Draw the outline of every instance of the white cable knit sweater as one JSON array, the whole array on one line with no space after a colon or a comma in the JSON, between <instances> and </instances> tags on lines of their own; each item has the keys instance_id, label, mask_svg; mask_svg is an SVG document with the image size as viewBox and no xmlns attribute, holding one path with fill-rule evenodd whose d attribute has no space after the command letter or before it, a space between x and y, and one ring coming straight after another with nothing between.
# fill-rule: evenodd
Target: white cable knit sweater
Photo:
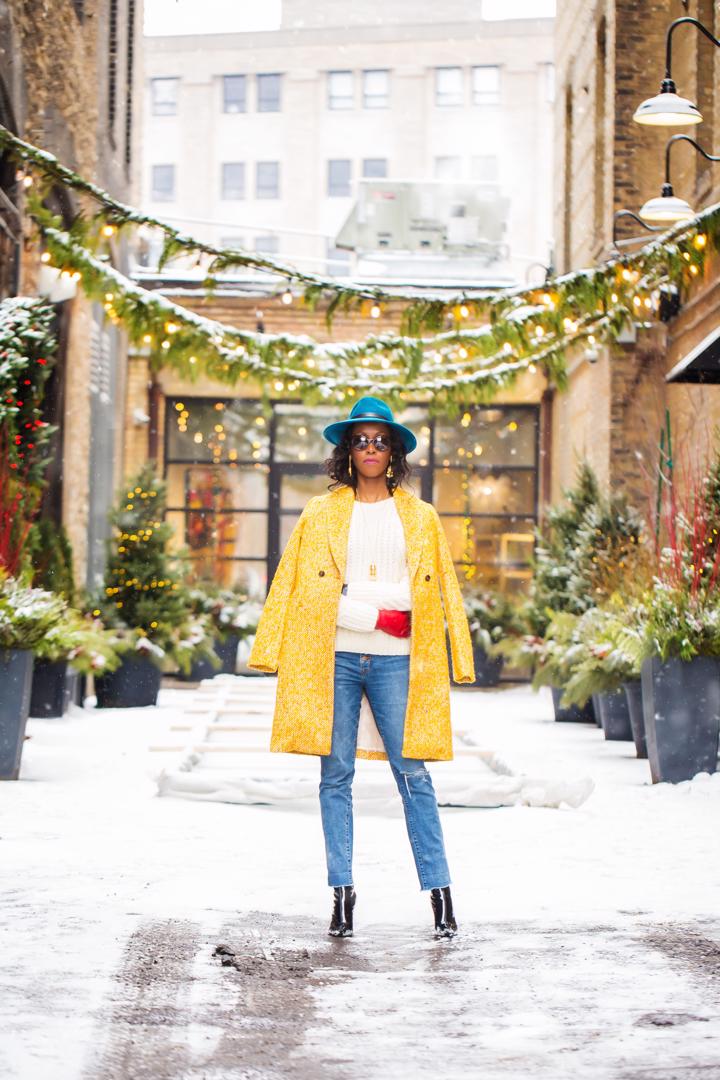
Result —
<instances>
[{"instance_id":1,"label":"white cable knit sweater","mask_svg":"<svg viewBox=\"0 0 720 1080\"><path fill-rule=\"evenodd\" d=\"M364 654L407 655L410 651L410 638L397 638L375 628L379 609L412 610L404 533L393 497L373 503L355 501L349 531L345 580L348 586L347 595L341 595L338 609L335 651L359 652ZM375 567L375 577L371 573L371 566Z\"/></svg>"}]
</instances>

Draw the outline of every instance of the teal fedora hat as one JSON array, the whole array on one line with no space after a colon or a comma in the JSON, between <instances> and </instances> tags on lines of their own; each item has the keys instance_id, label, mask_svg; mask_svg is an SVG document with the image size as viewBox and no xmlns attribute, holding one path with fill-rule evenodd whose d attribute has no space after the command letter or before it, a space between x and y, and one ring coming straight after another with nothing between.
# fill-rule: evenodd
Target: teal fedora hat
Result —
<instances>
[{"instance_id":1,"label":"teal fedora hat","mask_svg":"<svg viewBox=\"0 0 720 1080\"><path fill-rule=\"evenodd\" d=\"M349 415L348 419L331 424L324 429L323 436L330 442L335 445L339 444L347 428L364 420L370 420L382 422L395 430L399 434L406 452L410 453L416 448L417 442L416 437L410 429L396 422L389 406L380 399L368 396L362 398L355 403Z\"/></svg>"}]
</instances>

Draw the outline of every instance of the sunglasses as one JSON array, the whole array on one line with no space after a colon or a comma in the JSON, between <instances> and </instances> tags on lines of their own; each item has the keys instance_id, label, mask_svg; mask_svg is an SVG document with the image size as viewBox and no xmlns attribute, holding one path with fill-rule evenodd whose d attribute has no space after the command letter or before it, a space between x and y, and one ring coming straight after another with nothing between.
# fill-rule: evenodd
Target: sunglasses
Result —
<instances>
[{"instance_id":1,"label":"sunglasses","mask_svg":"<svg viewBox=\"0 0 720 1080\"><path fill-rule=\"evenodd\" d=\"M350 440L351 449L364 451L371 445L379 452L391 450L390 438L382 435L378 435L369 440L365 435L353 435Z\"/></svg>"}]
</instances>

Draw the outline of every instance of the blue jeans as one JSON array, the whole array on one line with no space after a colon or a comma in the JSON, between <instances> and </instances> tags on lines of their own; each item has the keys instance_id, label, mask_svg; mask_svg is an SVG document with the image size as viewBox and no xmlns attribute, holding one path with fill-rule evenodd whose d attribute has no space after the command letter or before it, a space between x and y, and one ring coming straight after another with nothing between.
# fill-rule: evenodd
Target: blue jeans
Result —
<instances>
[{"instance_id":1,"label":"blue jeans","mask_svg":"<svg viewBox=\"0 0 720 1080\"><path fill-rule=\"evenodd\" d=\"M330 886L353 885L352 862L353 836L352 784L354 776L360 706L363 690L367 695L403 804L408 833L422 890L447 886L450 880L436 798L431 778L422 761L402 757L402 749L409 680L409 655L369 655L338 651L335 655L333 732L331 754L321 757L320 803Z\"/></svg>"}]
</instances>

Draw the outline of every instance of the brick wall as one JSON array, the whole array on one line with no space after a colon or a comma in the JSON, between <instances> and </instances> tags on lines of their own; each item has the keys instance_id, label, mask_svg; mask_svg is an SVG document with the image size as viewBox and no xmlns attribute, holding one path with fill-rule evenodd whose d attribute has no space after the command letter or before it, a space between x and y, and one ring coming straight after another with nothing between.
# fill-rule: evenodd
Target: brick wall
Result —
<instances>
[{"instance_id":1,"label":"brick wall","mask_svg":"<svg viewBox=\"0 0 720 1080\"><path fill-rule=\"evenodd\" d=\"M561 270L600 262L612 235L612 214L621 207L637 211L645 200L659 194L663 176L665 143L674 130L643 127L631 119L639 102L657 93L664 73L666 28L673 19L689 14L699 18L712 30L718 29L712 0L691 0L687 10L681 0L601 0L593 4L580 0L559 0L556 30L557 69L555 226ZM554 399L552 493L554 499L571 480L579 457L587 457L604 481L627 492L643 506L654 483L660 429L669 408L676 446L682 446L689 460L706 453L714 426L720 421L720 388L667 386L664 374L717 324L719 292L714 264L671 326L639 332L635 342L604 350L594 366L581 355L568 357L571 372L569 391ZM673 74L680 94L700 103L706 122L688 132L713 153L718 146L715 123L720 52L691 28L682 27L674 33ZM692 148L681 145L673 149L672 178L676 192L699 208L720 199L720 166L708 167ZM604 20L606 73L600 76L598 28ZM620 237L641 233L640 227L630 222L618 230ZM568 128L566 100L572 98L572 123ZM604 203L598 213L598 194Z\"/></svg>"},{"instance_id":2,"label":"brick wall","mask_svg":"<svg viewBox=\"0 0 720 1080\"><path fill-rule=\"evenodd\" d=\"M5 0L0 28L0 49L4 55L1 74L15 128L21 136L58 156L63 162L122 198L129 199L134 155L128 153L126 109L133 96L127 92L127 33L133 17L136 42L142 30L142 1L117 0L117 39L116 106L111 124L109 107L110 81L108 58L110 43L110 4L89 0L77 7L69 0ZM62 517L73 545L76 580L85 583L89 514L91 410L91 330L94 312L83 294L67 302L70 308L63 423L63 464ZM25 245L21 266L20 293L35 294L40 246L31 240ZM116 385L118 413L122 412L122 369ZM118 456L116 474L120 480L122 466ZM127 347L121 339L121 359ZM133 87L141 76L135 71Z\"/></svg>"}]
</instances>

